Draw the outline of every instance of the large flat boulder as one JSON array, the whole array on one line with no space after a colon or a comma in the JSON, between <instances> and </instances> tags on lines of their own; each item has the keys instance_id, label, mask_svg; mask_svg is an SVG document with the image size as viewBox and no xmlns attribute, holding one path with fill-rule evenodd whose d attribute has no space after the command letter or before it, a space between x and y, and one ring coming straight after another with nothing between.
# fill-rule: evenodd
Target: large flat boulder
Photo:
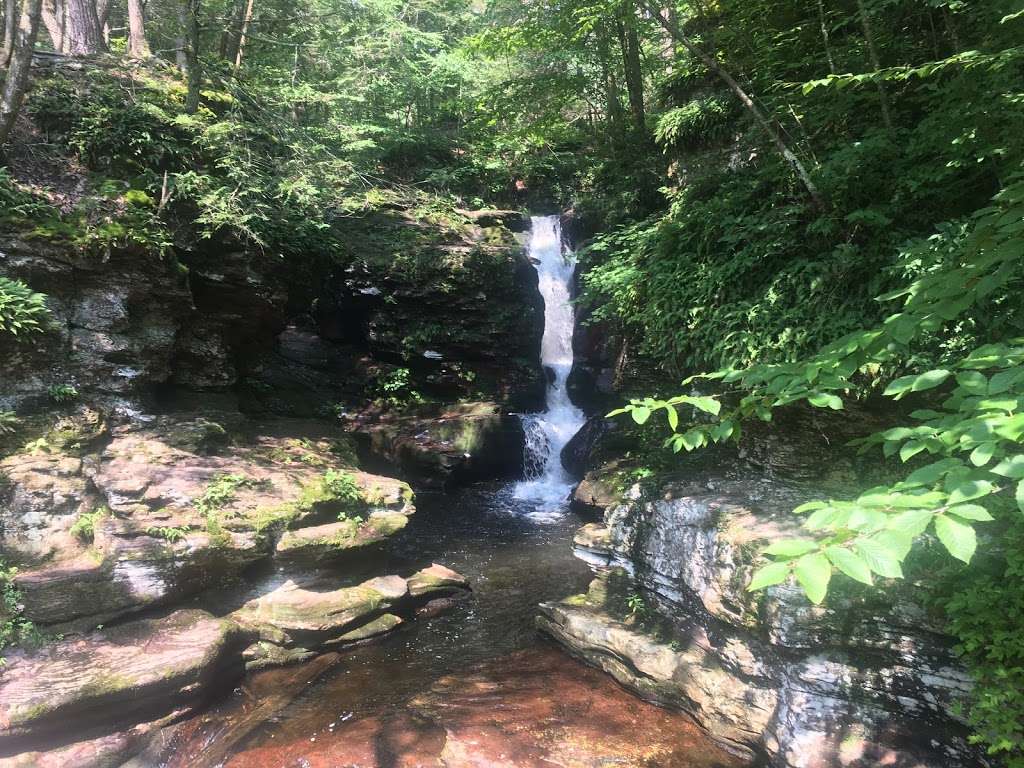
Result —
<instances>
[{"instance_id":1,"label":"large flat boulder","mask_svg":"<svg viewBox=\"0 0 1024 768\"><path fill-rule=\"evenodd\" d=\"M396 575L379 576L356 585L339 587L323 578L289 579L273 585L262 594L250 600L231 614L233 620L254 632L260 638L245 652L249 668L261 668L308 658L324 647L335 649L367 640L395 629L422 606L436 600L467 595L470 587L463 577L446 567L435 564L406 579Z\"/></svg>"},{"instance_id":2,"label":"large flat boulder","mask_svg":"<svg viewBox=\"0 0 1024 768\"><path fill-rule=\"evenodd\" d=\"M174 714L181 715L200 705L221 679L236 677L242 670L241 652L246 643L246 634L233 622L196 610L180 610L163 618L138 621L47 645L36 651L8 654L8 663L0 677L0 753L28 751L34 743L45 742L50 749L95 735L97 729L108 732Z\"/></svg>"}]
</instances>

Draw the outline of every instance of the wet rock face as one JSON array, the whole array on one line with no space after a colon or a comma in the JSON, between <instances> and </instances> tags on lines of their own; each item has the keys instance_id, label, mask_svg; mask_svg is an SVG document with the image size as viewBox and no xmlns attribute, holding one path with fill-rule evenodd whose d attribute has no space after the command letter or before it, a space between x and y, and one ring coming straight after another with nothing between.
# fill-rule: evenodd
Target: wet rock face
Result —
<instances>
[{"instance_id":1,"label":"wet rock face","mask_svg":"<svg viewBox=\"0 0 1024 768\"><path fill-rule=\"evenodd\" d=\"M523 467L524 439L521 422L517 417L505 414L499 404L483 402L463 404L396 418L383 417L376 421L360 424L356 436L365 442L370 453L395 467L413 483L421 487L442 488L482 479L520 476Z\"/></svg>"},{"instance_id":2,"label":"wet rock face","mask_svg":"<svg viewBox=\"0 0 1024 768\"><path fill-rule=\"evenodd\" d=\"M7 241L0 243L0 274L27 282L34 290L47 294L54 321L53 329L27 343L15 343L6 338L0 339L0 354L6 361L0 373L0 397L12 408L42 399L50 386L72 384L80 390L92 390L121 396L169 378L178 330L184 320L194 309L184 276L157 255L124 251L113 252L107 259L83 256L39 242Z\"/></svg>"},{"instance_id":3,"label":"wet rock face","mask_svg":"<svg viewBox=\"0 0 1024 768\"><path fill-rule=\"evenodd\" d=\"M970 678L953 662L948 641L902 581L880 590L838 579L826 606L815 607L792 585L779 585L759 594L745 591L760 548L771 539L792 534L795 523L789 512L799 491L776 485L774 496L757 484L721 480L703 486L671 484L646 497L637 488L605 511L604 523L587 525L575 538L580 556L593 563L623 569L594 583L589 594L544 607L540 626L578 656L600 666L643 696L687 710L719 741L748 756L767 755L773 765L800 768L823 766L926 765L971 766L980 764L956 713L970 689ZM626 608L631 597L641 605Z\"/></svg>"},{"instance_id":4,"label":"wet rock face","mask_svg":"<svg viewBox=\"0 0 1024 768\"><path fill-rule=\"evenodd\" d=\"M767 756L773 765L801 768L836 765L869 766L884 764L971 766L979 764L956 710L970 691L970 679L954 660L940 624L926 611L914 580L891 582L879 590L837 578L825 606L813 607L794 585L782 585L757 594L745 590L760 551L771 539L795 535L797 522L790 510L810 498L847 495L852 484L866 485L877 468L831 445L844 443L876 417L871 414L819 414L793 408L779 415L779 432L751 428L737 448L714 449L687 460L675 479L622 491L613 482L622 466L608 460L608 436L597 441L587 474L575 493L577 507L603 512L602 521L582 527L574 540L578 556L600 567L623 570L594 584L590 595L545 608L541 626L577 655L602 667L645 696L690 711L718 739L745 754ZM639 615L624 607L629 597L642 601ZM830 462L823 466L820 457L827 448Z\"/></svg>"}]
</instances>

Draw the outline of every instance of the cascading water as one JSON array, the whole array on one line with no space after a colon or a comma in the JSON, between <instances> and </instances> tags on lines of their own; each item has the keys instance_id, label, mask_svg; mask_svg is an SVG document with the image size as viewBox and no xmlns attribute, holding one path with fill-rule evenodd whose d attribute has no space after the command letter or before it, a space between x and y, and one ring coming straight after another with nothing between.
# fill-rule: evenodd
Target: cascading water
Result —
<instances>
[{"instance_id":1,"label":"cascading water","mask_svg":"<svg viewBox=\"0 0 1024 768\"><path fill-rule=\"evenodd\" d=\"M571 401L567 389L567 382L573 363L572 341L574 325L574 313L570 298L575 261L562 242L559 216L534 216L528 253L538 272L540 292L545 304L541 359L543 366L551 371L546 397L546 409L543 413L524 416L523 423L526 439L526 479L516 485L515 498L535 502L539 516L552 514L564 506L573 483L561 463L561 450L584 424L585 416Z\"/></svg>"}]
</instances>

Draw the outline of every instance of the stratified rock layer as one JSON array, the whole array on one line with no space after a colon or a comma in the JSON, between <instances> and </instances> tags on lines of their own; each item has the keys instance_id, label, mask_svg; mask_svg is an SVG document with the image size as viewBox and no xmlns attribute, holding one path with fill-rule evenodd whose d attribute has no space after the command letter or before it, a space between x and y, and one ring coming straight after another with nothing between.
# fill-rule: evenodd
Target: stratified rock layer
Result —
<instances>
[{"instance_id":1,"label":"stratified rock layer","mask_svg":"<svg viewBox=\"0 0 1024 768\"><path fill-rule=\"evenodd\" d=\"M721 743L748 757L766 754L772 765L789 768L895 765L972 766L981 764L956 713L970 689L970 678L953 662L948 641L902 583L874 589L837 579L826 607L813 607L794 585L782 585L754 595L745 590L759 551L769 540L792 533L791 494L780 488L767 501L761 485L747 486L761 501L742 495L743 483L723 480L714 484L729 493L673 483L645 498L636 488L606 510L604 523L585 526L576 536L578 551L586 560L616 569L597 578L588 594L544 606L539 625L574 654L600 667L647 698L688 711Z\"/></svg>"},{"instance_id":2,"label":"stratified rock layer","mask_svg":"<svg viewBox=\"0 0 1024 768\"><path fill-rule=\"evenodd\" d=\"M88 627L146 607L176 601L207 588L261 560L276 559L291 566L333 563L380 548L388 537L401 530L414 510L411 489L404 482L355 470L342 436L330 437L323 427L302 421L253 422L231 413L201 415L163 416L113 428L106 446L83 456L49 453L46 446L6 458L0 466L5 475L2 550L30 564L19 572L16 583L23 596L26 617L37 624ZM88 520L88 531L70 534Z\"/></svg>"}]
</instances>

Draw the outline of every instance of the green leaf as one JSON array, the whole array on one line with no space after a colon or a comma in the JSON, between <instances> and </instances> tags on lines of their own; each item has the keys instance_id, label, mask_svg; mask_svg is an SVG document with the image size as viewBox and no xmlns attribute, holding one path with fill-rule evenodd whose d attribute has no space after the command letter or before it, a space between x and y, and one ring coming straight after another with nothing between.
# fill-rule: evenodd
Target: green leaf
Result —
<instances>
[{"instance_id":1,"label":"green leaf","mask_svg":"<svg viewBox=\"0 0 1024 768\"><path fill-rule=\"evenodd\" d=\"M975 504L963 504L949 508L948 512L955 515L960 518L976 521L991 521L995 518L983 507Z\"/></svg>"},{"instance_id":2,"label":"green leaf","mask_svg":"<svg viewBox=\"0 0 1024 768\"><path fill-rule=\"evenodd\" d=\"M678 413L674 406L669 405L667 408L667 417L670 428L674 431L677 429L679 421Z\"/></svg>"},{"instance_id":3,"label":"green leaf","mask_svg":"<svg viewBox=\"0 0 1024 768\"><path fill-rule=\"evenodd\" d=\"M975 530L969 525L958 521L950 517L940 515L935 518L935 532L939 539L952 556L968 564L975 551L977 544Z\"/></svg>"},{"instance_id":4,"label":"green leaf","mask_svg":"<svg viewBox=\"0 0 1024 768\"><path fill-rule=\"evenodd\" d=\"M914 471L907 478L905 482L914 485L932 485L940 479L953 468L962 466L962 461L955 458L945 458Z\"/></svg>"},{"instance_id":5,"label":"green leaf","mask_svg":"<svg viewBox=\"0 0 1024 768\"><path fill-rule=\"evenodd\" d=\"M1024 454L1018 454L1001 461L989 470L996 474L1013 479L1019 479L1024 478Z\"/></svg>"},{"instance_id":6,"label":"green leaf","mask_svg":"<svg viewBox=\"0 0 1024 768\"><path fill-rule=\"evenodd\" d=\"M899 452L900 458L904 463L925 449L925 445L922 441L912 440L905 443L901 448Z\"/></svg>"},{"instance_id":7,"label":"green leaf","mask_svg":"<svg viewBox=\"0 0 1024 768\"><path fill-rule=\"evenodd\" d=\"M822 408L826 407L835 410L841 410L843 407L843 400L836 395L828 393L817 392L806 397L809 402L816 407Z\"/></svg>"},{"instance_id":8,"label":"green leaf","mask_svg":"<svg viewBox=\"0 0 1024 768\"><path fill-rule=\"evenodd\" d=\"M991 494L995 487L992 483L986 480L972 480L960 484L950 493L949 500L949 504L954 505L982 497Z\"/></svg>"},{"instance_id":9,"label":"green leaf","mask_svg":"<svg viewBox=\"0 0 1024 768\"><path fill-rule=\"evenodd\" d=\"M785 562L775 562L767 564L753 573L750 584L746 587L748 591L756 591L774 585L782 583L788 578L789 572L789 565Z\"/></svg>"},{"instance_id":10,"label":"green leaf","mask_svg":"<svg viewBox=\"0 0 1024 768\"><path fill-rule=\"evenodd\" d=\"M976 371L965 371L957 374L956 379L957 383L971 394L984 395L988 393L988 380L984 375Z\"/></svg>"},{"instance_id":11,"label":"green leaf","mask_svg":"<svg viewBox=\"0 0 1024 768\"><path fill-rule=\"evenodd\" d=\"M778 541L765 548L764 553L775 557L788 558L792 558L797 557L818 549L818 543L814 541L805 539L790 539Z\"/></svg>"},{"instance_id":12,"label":"green leaf","mask_svg":"<svg viewBox=\"0 0 1024 768\"><path fill-rule=\"evenodd\" d=\"M871 571L881 576L889 578L902 578L902 571L900 565L900 560L894 552L884 544L873 539L862 539L854 542L853 546L856 552L865 560Z\"/></svg>"},{"instance_id":13,"label":"green leaf","mask_svg":"<svg viewBox=\"0 0 1024 768\"><path fill-rule=\"evenodd\" d=\"M1024 513L1024 478L1018 482L1015 493L1015 500L1020 511Z\"/></svg>"},{"instance_id":14,"label":"green leaf","mask_svg":"<svg viewBox=\"0 0 1024 768\"><path fill-rule=\"evenodd\" d=\"M981 467L985 465L991 460L997 444L990 442L979 444L970 455L970 461L974 466Z\"/></svg>"},{"instance_id":15,"label":"green leaf","mask_svg":"<svg viewBox=\"0 0 1024 768\"><path fill-rule=\"evenodd\" d=\"M832 567L827 557L818 551L801 557L797 562L794 568L794 573L799 583L810 600L815 604L820 604L825 598L831 577Z\"/></svg>"},{"instance_id":16,"label":"green leaf","mask_svg":"<svg viewBox=\"0 0 1024 768\"><path fill-rule=\"evenodd\" d=\"M898 397L907 392L910 391L917 377L915 376L905 376L896 379L890 383L884 391L883 394L887 396Z\"/></svg>"},{"instance_id":17,"label":"green leaf","mask_svg":"<svg viewBox=\"0 0 1024 768\"><path fill-rule=\"evenodd\" d=\"M650 408L643 406L636 406L631 411L632 420L639 425L643 425L649 418L651 414Z\"/></svg>"},{"instance_id":18,"label":"green leaf","mask_svg":"<svg viewBox=\"0 0 1024 768\"><path fill-rule=\"evenodd\" d=\"M935 514L933 510L927 509L914 509L907 510L891 518L888 522L888 527L901 532L911 537L915 537L921 535L927 528Z\"/></svg>"},{"instance_id":19,"label":"green leaf","mask_svg":"<svg viewBox=\"0 0 1024 768\"><path fill-rule=\"evenodd\" d=\"M869 585L873 583L870 569L864 559L852 551L842 547L830 546L825 551L828 558L842 573L856 580Z\"/></svg>"},{"instance_id":20,"label":"green leaf","mask_svg":"<svg viewBox=\"0 0 1024 768\"><path fill-rule=\"evenodd\" d=\"M801 514L806 512L820 509L828 506L828 502L822 501L810 501L796 507L793 511L794 514Z\"/></svg>"},{"instance_id":21,"label":"green leaf","mask_svg":"<svg viewBox=\"0 0 1024 768\"><path fill-rule=\"evenodd\" d=\"M950 371L943 369L936 369L920 374L914 381L911 390L915 392L924 391L934 388L940 385L951 375Z\"/></svg>"}]
</instances>

